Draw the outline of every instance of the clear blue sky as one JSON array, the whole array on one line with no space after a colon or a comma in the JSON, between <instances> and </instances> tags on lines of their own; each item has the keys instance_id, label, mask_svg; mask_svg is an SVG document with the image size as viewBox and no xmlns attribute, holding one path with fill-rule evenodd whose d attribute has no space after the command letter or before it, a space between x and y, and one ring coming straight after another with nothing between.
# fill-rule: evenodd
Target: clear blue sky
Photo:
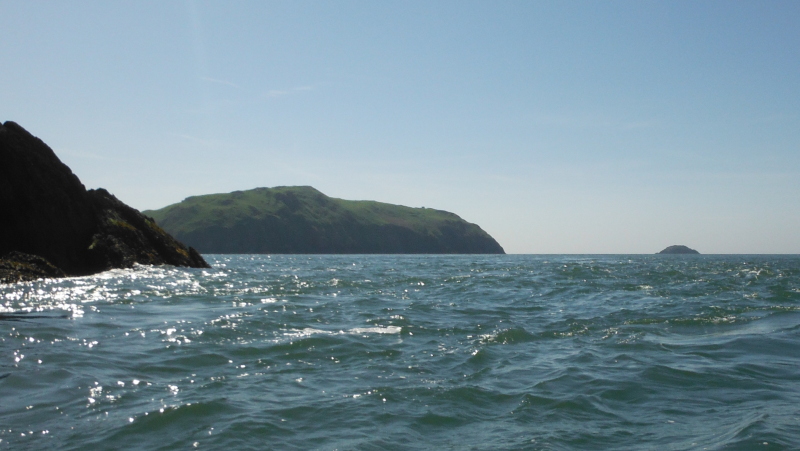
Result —
<instances>
[{"instance_id":1,"label":"clear blue sky","mask_svg":"<svg viewBox=\"0 0 800 451\"><path fill-rule=\"evenodd\" d=\"M652 253L672 244L685 244L704 253L800 253L800 2L796 1L372 1L0 1L0 120L14 120L50 145L89 188L104 187L137 209L159 208L194 195L282 185L311 185L330 196L445 209L483 227L511 253Z\"/></svg>"}]
</instances>

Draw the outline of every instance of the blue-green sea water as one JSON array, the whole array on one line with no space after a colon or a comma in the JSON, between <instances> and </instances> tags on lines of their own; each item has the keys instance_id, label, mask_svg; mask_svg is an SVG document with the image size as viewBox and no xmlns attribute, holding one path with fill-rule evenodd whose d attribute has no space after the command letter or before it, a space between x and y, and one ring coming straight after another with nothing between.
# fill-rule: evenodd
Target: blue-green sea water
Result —
<instances>
[{"instance_id":1,"label":"blue-green sea water","mask_svg":"<svg viewBox=\"0 0 800 451\"><path fill-rule=\"evenodd\" d=\"M662 255L558 256L316 256L208 255L213 270L144 266L86 277L0 286L0 449L158 449L395 450L418 449L485 450L764 450L800 448L800 256L666 256Z\"/></svg>"}]
</instances>

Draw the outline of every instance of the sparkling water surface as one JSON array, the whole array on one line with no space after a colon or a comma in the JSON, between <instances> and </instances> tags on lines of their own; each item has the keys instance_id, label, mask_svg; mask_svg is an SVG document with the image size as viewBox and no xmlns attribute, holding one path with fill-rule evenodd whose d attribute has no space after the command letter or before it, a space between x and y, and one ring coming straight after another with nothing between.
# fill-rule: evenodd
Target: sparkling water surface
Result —
<instances>
[{"instance_id":1,"label":"sparkling water surface","mask_svg":"<svg viewBox=\"0 0 800 451\"><path fill-rule=\"evenodd\" d=\"M212 270L144 266L84 277L0 286L0 449L246 449L401 450L408 449L651 450L763 450L800 448L800 256L666 256L662 255L524 256L207 255Z\"/></svg>"}]
</instances>

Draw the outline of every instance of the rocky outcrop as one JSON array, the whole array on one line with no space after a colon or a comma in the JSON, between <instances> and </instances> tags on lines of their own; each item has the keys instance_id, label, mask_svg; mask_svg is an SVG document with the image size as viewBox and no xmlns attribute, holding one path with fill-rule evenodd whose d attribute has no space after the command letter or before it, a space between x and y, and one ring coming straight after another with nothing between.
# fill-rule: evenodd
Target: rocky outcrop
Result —
<instances>
[{"instance_id":1,"label":"rocky outcrop","mask_svg":"<svg viewBox=\"0 0 800 451\"><path fill-rule=\"evenodd\" d=\"M67 275L86 275L114 268L131 267L134 263L202 267L209 266L196 251L177 241L156 225L154 221L121 202L103 189L87 191L76 175L64 164L46 144L15 123L10 121L0 125L0 227L0 255L5 269L32 265L30 261L18 258L24 254L41 258ZM17 275L23 281L27 276L21 272Z\"/></svg>"},{"instance_id":2,"label":"rocky outcrop","mask_svg":"<svg viewBox=\"0 0 800 451\"><path fill-rule=\"evenodd\" d=\"M97 227L88 249L89 263L96 268L108 268L131 267L134 263L155 265L160 264L170 264L178 266L201 267L209 266L195 249L182 244L158 226L153 219L128 206L102 188L86 192L96 209Z\"/></svg>"},{"instance_id":3,"label":"rocky outcrop","mask_svg":"<svg viewBox=\"0 0 800 451\"><path fill-rule=\"evenodd\" d=\"M64 272L43 258L37 256L14 251L4 256L0 257L0 283L14 283L24 281L36 280L42 278L54 278L67 276Z\"/></svg>"},{"instance_id":4,"label":"rocky outcrop","mask_svg":"<svg viewBox=\"0 0 800 451\"><path fill-rule=\"evenodd\" d=\"M658 254L699 254L699 252L686 246L680 245L672 245L659 252Z\"/></svg>"}]
</instances>

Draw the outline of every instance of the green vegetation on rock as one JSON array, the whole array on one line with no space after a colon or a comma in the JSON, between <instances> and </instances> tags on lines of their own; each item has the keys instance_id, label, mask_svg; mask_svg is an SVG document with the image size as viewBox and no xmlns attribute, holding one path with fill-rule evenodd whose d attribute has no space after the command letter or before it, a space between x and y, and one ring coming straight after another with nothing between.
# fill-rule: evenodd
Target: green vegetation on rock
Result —
<instances>
[{"instance_id":1,"label":"green vegetation on rock","mask_svg":"<svg viewBox=\"0 0 800 451\"><path fill-rule=\"evenodd\" d=\"M152 217L169 233L203 253L504 253L502 247L477 225L469 223L452 213L428 208L414 208L371 201L353 201L331 198L311 187L295 187L258 188L252 190L190 197L179 203L158 210L142 212Z\"/></svg>"}]
</instances>

